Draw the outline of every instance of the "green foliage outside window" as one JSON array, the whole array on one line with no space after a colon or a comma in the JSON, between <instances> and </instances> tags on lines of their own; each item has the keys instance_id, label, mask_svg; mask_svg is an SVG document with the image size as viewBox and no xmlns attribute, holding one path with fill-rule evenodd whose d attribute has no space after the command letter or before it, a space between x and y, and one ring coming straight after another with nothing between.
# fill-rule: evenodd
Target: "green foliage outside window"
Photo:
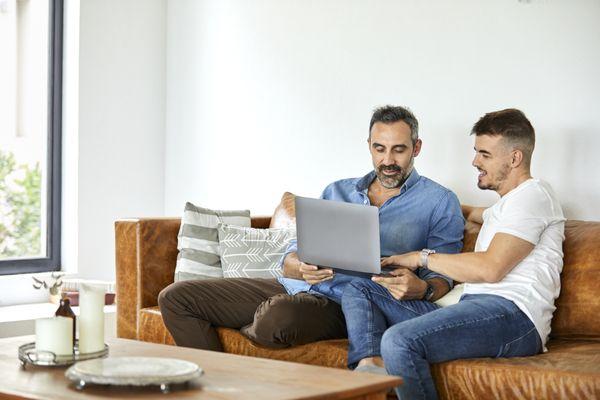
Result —
<instances>
[{"instance_id":1,"label":"green foliage outside window","mask_svg":"<svg viewBox=\"0 0 600 400\"><path fill-rule=\"evenodd\" d=\"M38 162L33 168L26 164L17 165L14 154L0 151L0 259L34 256L40 255L41 249L41 171Z\"/></svg>"}]
</instances>

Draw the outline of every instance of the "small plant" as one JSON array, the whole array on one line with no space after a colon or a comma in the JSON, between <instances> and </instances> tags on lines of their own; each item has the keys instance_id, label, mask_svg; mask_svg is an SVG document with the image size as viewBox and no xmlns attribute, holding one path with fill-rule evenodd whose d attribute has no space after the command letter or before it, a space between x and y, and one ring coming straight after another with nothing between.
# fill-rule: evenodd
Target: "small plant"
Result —
<instances>
[{"instance_id":1,"label":"small plant","mask_svg":"<svg viewBox=\"0 0 600 400\"><path fill-rule=\"evenodd\" d=\"M63 282L62 277L65 273L53 272L48 280L44 279L39 279L34 276L31 278L34 280L33 287L36 289L42 289L40 288L48 289L50 295L54 296L59 294L59 290Z\"/></svg>"}]
</instances>

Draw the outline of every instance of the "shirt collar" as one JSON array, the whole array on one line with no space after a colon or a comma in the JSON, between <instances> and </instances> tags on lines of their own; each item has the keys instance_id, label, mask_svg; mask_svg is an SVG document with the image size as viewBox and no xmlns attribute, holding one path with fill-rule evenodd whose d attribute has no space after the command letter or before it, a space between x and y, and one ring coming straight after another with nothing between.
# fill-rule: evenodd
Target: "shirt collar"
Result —
<instances>
[{"instance_id":1,"label":"shirt collar","mask_svg":"<svg viewBox=\"0 0 600 400\"><path fill-rule=\"evenodd\" d=\"M359 180L356 184L356 189L358 192L367 193L369 185L371 184L376 177L376 172L373 170L361 178ZM400 194L404 193L418 182L420 178L420 176L415 168L413 168L409 176L403 184L400 189Z\"/></svg>"}]
</instances>

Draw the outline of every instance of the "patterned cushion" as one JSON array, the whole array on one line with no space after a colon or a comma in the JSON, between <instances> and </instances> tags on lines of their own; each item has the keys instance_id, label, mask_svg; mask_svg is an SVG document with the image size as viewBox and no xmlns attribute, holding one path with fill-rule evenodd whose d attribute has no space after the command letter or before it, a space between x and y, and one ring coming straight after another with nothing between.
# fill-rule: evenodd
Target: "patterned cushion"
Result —
<instances>
[{"instance_id":1,"label":"patterned cushion","mask_svg":"<svg viewBox=\"0 0 600 400\"><path fill-rule=\"evenodd\" d=\"M296 237L296 228L268 229L259 229L235 226L224 224L218 224L219 243L223 274L227 278L243 277L254 278L271 278L281 276L282 272L279 263L290 241Z\"/></svg>"},{"instance_id":2,"label":"patterned cushion","mask_svg":"<svg viewBox=\"0 0 600 400\"><path fill-rule=\"evenodd\" d=\"M178 238L178 254L174 280L177 281L193 279L206 279L223 277L220 260L217 227L219 223L228 223L246 227L250 227L251 221L249 210L231 211L224 211L214 210L198 207L188 202L185 206L184 214L182 218Z\"/></svg>"}]
</instances>

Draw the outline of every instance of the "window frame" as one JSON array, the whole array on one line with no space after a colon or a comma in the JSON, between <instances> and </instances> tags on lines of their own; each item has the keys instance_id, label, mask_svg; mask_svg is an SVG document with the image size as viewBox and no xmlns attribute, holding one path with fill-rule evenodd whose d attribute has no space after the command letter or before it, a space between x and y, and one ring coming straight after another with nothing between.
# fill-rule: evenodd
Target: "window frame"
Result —
<instances>
[{"instance_id":1,"label":"window frame","mask_svg":"<svg viewBox=\"0 0 600 400\"><path fill-rule=\"evenodd\" d=\"M49 50L48 110L47 163L48 171L47 200L46 225L46 257L0 260L0 275L9 275L56 271L61 270L61 196L62 180L61 176L62 138L62 83L63 61L63 28L64 0L50 0L49 25Z\"/></svg>"}]
</instances>

